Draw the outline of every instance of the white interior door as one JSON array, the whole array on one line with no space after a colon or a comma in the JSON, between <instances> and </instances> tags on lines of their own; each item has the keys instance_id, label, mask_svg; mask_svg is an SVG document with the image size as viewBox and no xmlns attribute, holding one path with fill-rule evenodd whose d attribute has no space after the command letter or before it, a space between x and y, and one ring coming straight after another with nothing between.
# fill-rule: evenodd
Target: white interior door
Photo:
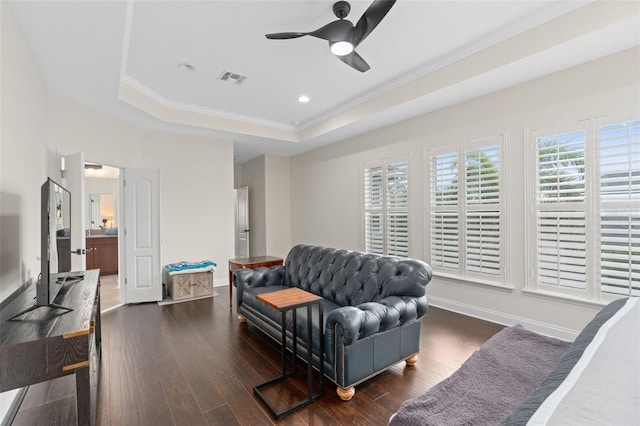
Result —
<instances>
[{"instance_id":1,"label":"white interior door","mask_svg":"<svg viewBox=\"0 0 640 426\"><path fill-rule=\"evenodd\" d=\"M63 185L71 194L71 204L72 208L71 217L71 249L75 253L71 259L71 267L72 271L81 271L86 270L86 241L85 232L86 228L85 223L85 187L84 170L85 166L84 153L80 152L64 156L66 175L66 181Z\"/></svg>"},{"instance_id":2,"label":"white interior door","mask_svg":"<svg viewBox=\"0 0 640 426\"><path fill-rule=\"evenodd\" d=\"M125 252L124 288L126 303L136 303L156 301L162 300L162 278L160 262L159 187L159 171L146 169L128 169L123 169L124 179L124 224Z\"/></svg>"},{"instance_id":3,"label":"white interior door","mask_svg":"<svg viewBox=\"0 0 640 426\"><path fill-rule=\"evenodd\" d=\"M235 257L249 257L249 237L250 233L249 224L249 210L248 187L246 186L234 190L235 194Z\"/></svg>"}]
</instances>

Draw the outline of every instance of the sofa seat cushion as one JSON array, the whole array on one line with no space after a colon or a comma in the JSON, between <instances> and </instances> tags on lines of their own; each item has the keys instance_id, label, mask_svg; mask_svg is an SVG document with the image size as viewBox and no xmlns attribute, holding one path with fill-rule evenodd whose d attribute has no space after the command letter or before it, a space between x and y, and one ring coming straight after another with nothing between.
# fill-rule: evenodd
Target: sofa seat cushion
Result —
<instances>
[{"instance_id":1,"label":"sofa seat cushion","mask_svg":"<svg viewBox=\"0 0 640 426\"><path fill-rule=\"evenodd\" d=\"M262 287L246 288L243 297L243 304L245 309L250 309L261 316L269 320L272 327L278 328L281 323L281 312L269 306L257 298L258 295L286 289L291 287L280 285L271 285L273 286ZM297 334L300 343L307 342L307 308L298 308L296 311ZM315 350L319 350L319 343L317 338L318 334L319 325L317 320L318 316L318 305L312 305L312 320L313 346ZM323 328L329 314L340 306L328 300L323 299ZM292 314L288 313L286 327L290 334L293 330L293 323Z\"/></svg>"},{"instance_id":2,"label":"sofa seat cushion","mask_svg":"<svg viewBox=\"0 0 640 426\"><path fill-rule=\"evenodd\" d=\"M257 299L258 295L290 288L284 285L271 285L273 286L248 288L244 290L243 299L243 306L250 308L257 313L264 316L279 325L281 322L281 313L263 302Z\"/></svg>"}]
</instances>

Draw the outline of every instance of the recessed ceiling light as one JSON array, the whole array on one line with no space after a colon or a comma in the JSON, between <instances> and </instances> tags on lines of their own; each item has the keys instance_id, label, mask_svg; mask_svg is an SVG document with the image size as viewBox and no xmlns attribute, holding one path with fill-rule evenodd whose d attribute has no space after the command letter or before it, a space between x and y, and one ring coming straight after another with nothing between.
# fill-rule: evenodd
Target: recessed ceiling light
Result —
<instances>
[{"instance_id":1,"label":"recessed ceiling light","mask_svg":"<svg viewBox=\"0 0 640 426\"><path fill-rule=\"evenodd\" d=\"M298 101L301 103L307 103L311 100L310 99L307 95L301 95L300 97L299 95Z\"/></svg>"},{"instance_id":2,"label":"recessed ceiling light","mask_svg":"<svg viewBox=\"0 0 640 426\"><path fill-rule=\"evenodd\" d=\"M178 68L179 68L184 71L190 72L194 72L196 69L193 65L186 63L182 63L178 64Z\"/></svg>"}]
</instances>

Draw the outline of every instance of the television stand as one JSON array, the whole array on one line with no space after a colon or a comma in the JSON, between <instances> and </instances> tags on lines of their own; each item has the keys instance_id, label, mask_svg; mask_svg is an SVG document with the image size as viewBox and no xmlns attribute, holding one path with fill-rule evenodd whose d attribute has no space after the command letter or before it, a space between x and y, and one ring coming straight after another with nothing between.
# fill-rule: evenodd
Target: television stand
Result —
<instances>
[{"instance_id":1,"label":"television stand","mask_svg":"<svg viewBox=\"0 0 640 426\"><path fill-rule=\"evenodd\" d=\"M66 307L53 303L46 305L41 305L35 304L30 307L23 310L9 318L9 321L14 321L18 319L16 318L25 314L41 307L47 307L55 309L61 309L66 311L58 315L60 315L73 311L73 309L71 308Z\"/></svg>"},{"instance_id":2,"label":"television stand","mask_svg":"<svg viewBox=\"0 0 640 426\"><path fill-rule=\"evenodd\" d=\"M57 314L51 309L31 309L24 321L9 321L5 319L31 305L36 292L35 285L31 285L0 311L0 393L69 375L75 376L75 420L77 425L95 425L98 382L100 371L101 345L100 290L98 282L99 270L84 271L84 279L70 286L63 286L54 302L74 310L61 315Z\"/></svg>"}]
</instances>

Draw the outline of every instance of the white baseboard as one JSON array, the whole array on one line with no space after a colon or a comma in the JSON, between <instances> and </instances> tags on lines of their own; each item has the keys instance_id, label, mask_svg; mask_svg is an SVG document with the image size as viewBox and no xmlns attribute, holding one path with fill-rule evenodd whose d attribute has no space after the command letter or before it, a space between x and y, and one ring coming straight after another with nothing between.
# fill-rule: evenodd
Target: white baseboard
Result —
<instances>
[{"instance_id":1,"label":"white baseboard","mask_svg":"<svg viewBox=\"0 0 640 426\"><path fill-rule=\"evenodd\" d=\"M430 296L428 299L430 305L472 317L507 326L511 326L520 324L527 329L544 335L557 338L566 341L573 341L578 334L576 331L558 327L553 325L530 320L528 319L472 306L441 298Z\"/></svg>"},{"instance_id":2,"label":"white baseboard","mask_svg":"<svg viewBox=\"0 0 640 426\"><path fill-rule=\"evenodd\" d=\"M228 278L224 277L226 278L220 279L214 279L214 281L213 286L216 287L228 286L229 284Z\"/></svg>"}]
</instances>

